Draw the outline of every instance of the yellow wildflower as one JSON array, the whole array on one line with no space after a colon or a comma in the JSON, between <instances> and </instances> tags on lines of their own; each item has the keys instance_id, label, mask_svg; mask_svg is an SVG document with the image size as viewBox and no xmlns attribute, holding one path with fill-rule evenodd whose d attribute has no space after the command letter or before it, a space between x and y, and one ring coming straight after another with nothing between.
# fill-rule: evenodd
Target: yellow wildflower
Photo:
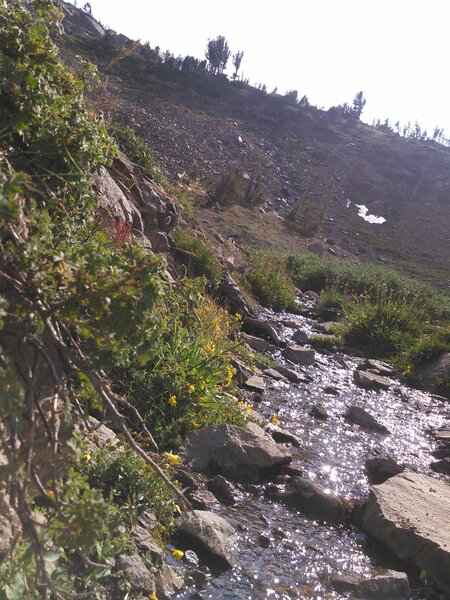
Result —
<instances>
[{"instance_id":1,"label":"yellow wildflower","mask_svg":"<svg viewBox=\"0 0 450 600\"><path fill-rule=\"evenodd\" d=\"M184 552L178 549L173 549L172 551L172 555L176 560L180 560L183 558L184 554Z\"/></svg>"},{"instance_id":2,"label":"yellow wildflower","mask_svg":"<svg viewBox=\"0 0 450 600\"><path fill-rule=\"evenodd\" d=\"M194 421L191 422L191 427L194 429L199 429L201 426L198 422Z\"/></svg>"},{"instance_id":3,"label":"yellow wildflower","mask_svg":"<svg viewBox=\"0 0 450 600\"><path fill-rule=\"evenodd\" d=\"M198 385L200 390L204 390L206 387L206 383L204 379L202 378L201 378Z\"/></svg>"},{"instance_id":4,"label":"yellow wildflower","mask_svg":"<svg viewBox=\"0 0 450 600\"><path fill-rule=\"evenodd\" d=\"M46 493L47 497L51 499L53 499L55 495L53 491L52 490L48 490Z\"/></svg>"},{"instance_id":5,"label":"yellow wildflower","mask_svg":"<svg viewBox=\"0 0 450 600\"><path fill-rule=\"evenodd\" d=\"M241 399L237 401L238 406L244 406L244 404L243 399L242 401Z\"/></svg>"},{"instance_id":6,"label":"yellow wildflower","mask_svg":"<svg viewBox=\"0 0 450 600\"><path fill-rule=\"evenodd\" d=\"M83 454L82 458L85 462L89 462L91 459L91 454L87 452Z\"/></svg>"},{"instance_id":7,"label":"yellow wildflower","mask_svg":"<svg viewBox=\"0 0 450 600\"><path fill-rule=\"evenodd\" d=\"M172 466L177 466L180 464L181 460L179 455L173 454L170 450L169 452L165 452L165 456L168 463Z\"/></svg>"},{"instance_id":8,"label":"yellow wildflower","mask_svg":"<svg viewBox=\"0 0 450 600\"><path fill-rule=\"evenodd\" d=\"M148 596L149 600L158 600L158 598L156 594L157 593L152 593Z\"/></svg>"},{"instance_id":9,"label":"yellow wildflower","mask_svg":"<svg viewBox=\"0 0 450 600\"><path fill-rule=\"evenodd\" d=\"M189 393L193 393L195 390L195 385L191 384L188 384L186 387L187 392Z\"/></svg>"},{"instance_id":10,"label":"yellow wildflower","mask_svg":"<svg viewBox=\"0 0 450 600\"><path fill-rule=\"evenodd\" d=\"M171 395L168 399L168 401L167 401L170 406L176 406L177 402L176 397L175 395Z\"/></svg>"},{"instance_id":11,"label":"yellow wildflower","mask_svg":"<svg viewBox=\"0 0 450 600\"><path fill-rule=\"evenodd\" d=\"M252 412L252 409L250 405L248 404L246 407L246 411L249 416Z\"/></svg>"},{"instance_id":12,"label":"yellow wildflower","mask_svg":"<svg viewBox=\"0 0 450 600\"><path fill-rule=\"evenodd\" d=\"M159 523L157 525L158 532L162 534L165 533L166 529L167 529L163 524Z\"/></svg>"},{"instance_id":13,"label":"yellow wildflower","mask_svg":"<svg viewBox=\"0 0 450 600\"><path fill-rule=\"evenodd\" d=\"M279 424L279 420L277 416L278 415L273 414L271 418L271 422L276 426Z\"/></svg>"}]
</instances>

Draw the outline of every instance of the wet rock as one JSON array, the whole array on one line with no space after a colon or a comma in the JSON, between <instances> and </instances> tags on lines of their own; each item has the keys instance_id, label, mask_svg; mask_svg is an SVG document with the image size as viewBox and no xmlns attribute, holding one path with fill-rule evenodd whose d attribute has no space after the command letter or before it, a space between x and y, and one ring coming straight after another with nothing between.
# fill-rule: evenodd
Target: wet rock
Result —
<instances>
[{"instance_id":1,"label":"wet rock","mask_svg":"<svg viewBox=\"0 0 450 600\"><path fill-rule=\"evenodd\" d=\"M430 467L435 472L447 475L450 475L450 458L447 457L431 464Z\"/></svg>"},{"instance_id":2,"label":"wet rock","mask_svg":"<svg viewBox=\"0 0 450 600\"><path fill-rule=\"evenodd\" d=\"M291 433L282 429L273 427L271 430L271 435L275 442L280 443L284 443L291 444L296 447L300 447L301 443L298 437Z\"/></svg>"},{"instance_id":3,"label":"wet rock","mask_svg":"<svg viewBox=\"0 0 450 600\"><path fill-rule=\"evenodd\" d=\"M264 339L244 333L240 333L240 340L248 345L252 349L258 352L270 352L272 353L276 351L276 346L272 344L268 341Z\"/></svg>"},{"instance_id":4,"label":"wet rock","mask_svg":"<svg viewBox=\"0 0 450 600\"><path fill-rule=\"evenodd\" d=\"M405 467L397 463L392 457L388 456L379 455L367 459L365 463L365 468L369 484L376 485L383 483L388 479L404 471Z\"/></svg>"},{"instance_id":5,"label":"wet rock","mask_svg":"<svg viewBox=\"0 0 450 600\"><path fill-rule=\"evenodd\" d=\"M158 523L155 515L151 511L147 510L138 517L138 524L142 527L148 531L152 531L156 528Z\"/></svg>"},{"instance_id":6,"label":"wet rock","mask_svg":"<svg viewBox=\"0 0 450 600\"><path fill-rule=\"evenodd\" d=\"M280 472L280 474L285 475L287 475L291 477L300 477L304 476L304 469L300 467L293 465L289 464L283 466Z\"/></svg>"},{"instance_id":7,"label":"wet rock","mask_svg":"<svg viewBox=\"0 0 450 600\"><path fill-rule=\"evenodd\" d=\"M347 409L345 415L345 419L350 422L354 424L358 425L364 429L385 435L390 433L388 429L383 425L378 422L372 415L365 410L357 406L353 405Z\"/></svg>"},{"instance_id":8,"label":"wet rock","mask_svg":"<svg viewBox=\"0 0 450 600\"><path fill-rule=\"evenodd\" d=\"M289 328L294 329L301 327L301 323L298 320L294 319L281 319L280 321L282 324L283 325Z\"/></svg>"},{"instance_id":9,"label":"wet rock","mask_svg":"<svg viewBox=\"0 0 450 600\"><path fill-rule=\"evenodd\" d=\"M308 334L304 331L300 329L297 329L292 336L291 340L297 344L301 344L308 343L309 338Z\"/></svg>"},{"instance_id":10,"label":"wet rock","mask_svg":"<svg viewBox=\"0 0 450 600\"><path fill-rule=\"evenodd\" d=\"M450 427L448 426L447 426L440 429L435 430L434 429L433 434L436 440L445 446L449 446L450 448Z\"/></svg>"},{"instance_id":11,"label":"wet rock","mask_svg":"<svg viewBox=\"0 0 450 600\"><path fill-rule=\"evenodd\" d=\"M156 593L158 600L172 600L177 592L184 586L184 578L179 571L166 564L163 564L156 574L155 584L156 588Z\"/></svg>"},{"instance_id":12,"label":"wet rock","mask_svg":"<svg viewBox=\"0 0 450 600\"><path fill-rule=\"evenodd\" d=\"M406 471L372 488L364 516L364 528L367 533L390 549L399 559L413 562L417 568L426 572L428 577L444 592L450 593L450 530L448 525L450 521L450 485L438 481L426 475Z\"/></svg>"},{"instance_id":13,"label":"wet rock","mask_svg":"<svg viewBox=\"0 0 450 600\"><path fill-rule=\"evenodd\" d=\"M325 408L322 404L315 404L311 409L309 413L312 416L317 419L324 421L328 419L329 418L329 414L327 412Z\"/></svg>"},{"instance_id":14,"label":"wet rock","mask_svg":"<svg viewBox=\"0 0 450 600\"><path fill-rule=\"evenodd\" d=\"M384 375L394 375L394 370L392 366L382 361L374 359L366 359L356 368L359 370L371 370L377 374Z\"/></svg>"},{"instance_id":15,"label":"wet rock","mask_svg":"<svg viewBox=\"0 0 450 600\"><path fill-rule=\"evenodd\" d=\"M132 536L136 544L137 548L143 552L146 552L151 558L153 564L158 565L162 564L164 554L162 550L156 543L153 539L151 535L150 531L139 525L136 525L132 531Z\"/></svg>"},{"instance_id":16,"label":"wet rock","mask_svg":"<svg viewBox=\"0 0 450 600\"><path fill-rule=\"evenodd\" d=\"M198 489L188 493L187 496L191 503L194 509L201 510L209 510L213 509L217 502L216 498L210 491L203 489L202 490Z\"/></svg>"},{"instance_id":17,"label":"wet rock","mask_svg":"<svg viewBox=\"0 0 450 600\"><path fill-rule=\"evenodd\" d=\"M339 391L336 387L332 386L326 386L323 390L324 393L327 394L338 396L340 392Z\"/></svg>"},{"instance_id":18,"label":"wet rock","mask_svg":"<svg viewBox=\"0 0 450 600\"><path fill-rule=\"evenodd\" d=\"M310 365L314 363L315 357L315 352L313 349L305 348L297 346L287 346L283 351L283 356L287 359L296 364L305 365Z\"/></svg>"},{"instance_id":19,"label":"wet rock","mask_svg":"<svg viewBox=\"0 0 450 600\"><path fill-rule=\"evenodd\" d=\"M450 372L450 352L447 352L420 369L419 374L424 388L432 390L438 382L443 380ZM447 399L449 394L444 394Z\"/></svg>"},{"instance_id":20,"label":"wet rock","mask_svg":"<svg viewBox=\"0 0 450 600\"><path fill-rule=\"evenodd\" d=\"M244 331L254 335L261 335L271 340L275 345L279 347L283 347L286 343L286 342L282 334L272 325L267 322L256 319L250 318L245 318L243 323L243 327Z\"/></svg>"},{"instance_id":21,"label":"wet rock","mask_svg":"<svg viewBox=\"0 0 450 600\"><path fill-rule=\"evenodd\" d=\"M350 598L354 599L359 598L366 600L398 600L402 599L406 600L411 597L411 592L407 576L405 573L389 570L384 573L365 579L359 573L350 573L332 577L327 580L327 584L340 594L350 594Z\"/></svg>"},{"instance_id":22,"label":"wet rock","mask_svg":"<svg viewBox=\"0 0 450 600\"><path fill-rule=\"evenodd\" d=\"M302 477L293 477L286 486L285 492L281 493L279 498L289 506L301 510L307 517L333 523L338 521L344 516L344 508L343 504L337 497L332 494L327 493L320 487L309 479Z\"/></svg>"},{"instance_id":23,"label":"wet rock","mask_svg":"<svg viewBox=\"0 0 450 600\"><path fill-rule=\"evenodd\" d=\"M208 483L208 488L214 495L218 500L226 504L231 505L235 503L238 496L239 495L237 489L228 481L221 475L218 475L212 479Z\"/></svg>"},{"instance_id":24,"label":"wet rock","mask_svg":"<svg viewBox=\"0 0 450 600\"><path fill-rule=\"evenodd\" d=\"M329 335L333 334L338 323L337 323L333 321L318 323L315 325L315 329L316 329L322 333Z\"/></svg>"},{"instance_id":25,"label":"wet rock","mask_svg":"<svg viewBox=\"0 0 450 600\"><path fill-rule=\"evenodd\" d=\"M311 290L306 290L302 295L302 299L307 300L305 301L310 301L314 303L319 299L319 295L318 293Z\"/></svg>"},{"instance_id":26,"label":"wet rock","mask_svg":"<svg viewBox=\"0 0 450 600\"><path fill-rule=\"evenodd\" d=\"M185 442L185 456L187 461L191 462L192 470L207 472L214 475L221 474L234 480L250 482L256 482L265 476L278 473L281 466L291 461L291 455L286 449L279 446L258 426L253 423L249 423L246 429L229 425L218 425L189 432Z\"/></svg>"},{"instance_id":27,"label":"wet rock","mask_svg":"<svg viewBox=\"0 0 450 600\"><path fill-rule=\"evenodd\" d=\"M261 376L254 375L245 381L245 386L252 391L258 392L259 393L263 393L265 390L266 385L264 380Z\"/></svg>"},{"instance_id":28,"label":"wet rock","mask_svg":"<svg viewBox=\"0 0 450 600\"><path fill-rule=\"evenodd\" d=\"M185 551L183 559L184 563L185 563L192 566L198 566L199 564L199 559L196 553L192 550L189 549Z\"/></svg>"},{"instance_id":29,"label":"wet rock","mask_svg":"<svg viewBox=\"0 0 450 600\"><path fill-rule=\"evenodd\" d=\"M151 594L156 592L156 588L154 575L148 570L142 558L137 554L132 555L120 555L116 564L116 571L121 572L134 591L143 592L147 594Z\"/></svg>"},{"instance_id":30,"label":"wet rock","mask_svg":"<svg viewBox=\"0 0 450 600\"><path fill-rule=\"evenodd\" d=\"M361 387L369 389L387 389L391 386L391 381L382 376L371 373L369 371L355 370L354 373L354 379L355 383Z\"/></svg>"},{"instance_id":31,"label":"wet rock","mask_svg":"<svg viewBox=\"0 0 450 600\"><path fill-rule=\"evenodd\" d=\"M272 379L281 380L287 381L287 378L278 371L274 369L270 368L266 368L263 372L264 372L264 374L272 378Z\"/></svg>"},{"instance_id":32,"label":"wet rock","mask_svg":"<svg viewBox=\"0 0 450 600\"><path fill-rule=\"evenodd\" d=\"M226 567L232 567L235 561L232 556L230 544L234 531L233 527L221 517L211 512L194 510L195 511L183 513L175 522L178 534L187 544L191 544L204 555L206 562L211 563L218 563Z\"/></svg>"},{"instance_id":33,"label":"wet rock","mask_svg":"<svg viewBox=\"0 0 450 600\"><path fill-rule=\"evenodd\" d=\"M450 457L450 447L442 447L437 449L432 452L431 453L434 458L441 459L445 458Z\"/></svg>"},{"instance_id":34,"label":"wet rock","mask_svg":"<svg viewBox=\"0 0 450 600\"><path fill-rule=\"evenodd\" d=\"M308 375L300 373L299 372L289 368L282 365L277 365L277 371L281 373L285 377L292 383L307 383L312 381L312 377Z\"/></svg>"},{"instance_id":35,"label":"wet rock","mask_svg":"<svg viewBox=\"0 0 450 600\"><path fill-rule=\"evenodd\" d=\"M269 548L271 544L271 540L270 539L267 535L263 534L260 534L258 537L258 545L263 548L265 549Z\"/></svg>"}]
</instances>

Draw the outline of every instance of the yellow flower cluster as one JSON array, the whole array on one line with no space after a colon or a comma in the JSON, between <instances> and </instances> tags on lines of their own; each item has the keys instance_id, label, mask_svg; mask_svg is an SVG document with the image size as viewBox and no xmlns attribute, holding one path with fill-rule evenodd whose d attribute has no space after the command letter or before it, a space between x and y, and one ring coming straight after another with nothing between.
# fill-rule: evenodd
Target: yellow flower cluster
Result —
<instances>
[{"instance_id":1,"label":"yellow flower cluster","mask_svg":"<svg viewBox=\"0 0 450 600\"><path fill-rule=\"evenodd\" d=\"M168 399L167 403L171 406L173 407L176 406L177 402L176 396L175 395L171 395Z\"/></svg>"},{"instance_id":2,"label":"yellow flower cluster","mask_svg":"<svg viewBox=\"0 0 450 600\"><path fill-rule=\"evenodd\" d=\"M276 426L279 424L279 420L276 414L273 414L271 418L271 422Z\"/></svg>"},{"instance_id":3,"label":"yellow flower cluster","mask_svg":"<svg viewBox=\"0 0 450 600\"><path fill-rule=\"evenodd\" d=\"M180 456L172 453L170 450L169 452L165 452L165 457L169 465L173 466L177 466L180 464L181 460Z\"/></svg>"},{"instance_id":4,"label":"yellow flower cluster","mask_svg":"<svg viewBox=\"0 0 450 600\"><path fill-rule=\"evenodd\" d=\"M224 381L224 384L227 388L231 385L233 378L237 371L236 368L232 367L231 365L227 365L226 369L226 373Z\"/></svg>"},{"instance_id":5,"label":"yellow flower cluster","mask_svg":"<svg viewBox=\"0 0 450 600\"><path fill-rule=\"evenodd\" d=\"M194 393L195 391L195 385L193 384L188 384L186 387L186 391L190 394Z\"/></svg>"},{"instance_id":6,"label":"yellow flower cluster","mask_svg":"<svg viewBox=\"0 0 450 600\"><path fill-rule=\"evenodd\" d=\"M178 549L173 549L172 552L172 556L177 560L181 560L184 556L184 552Z\"/></svg>"}]
</instances>

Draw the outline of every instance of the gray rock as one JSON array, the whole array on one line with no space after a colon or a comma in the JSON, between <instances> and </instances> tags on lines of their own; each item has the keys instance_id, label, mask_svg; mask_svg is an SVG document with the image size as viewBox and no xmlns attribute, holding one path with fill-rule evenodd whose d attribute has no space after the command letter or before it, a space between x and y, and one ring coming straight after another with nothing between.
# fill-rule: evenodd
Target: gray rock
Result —
<instances>
[{"instance_id":1,"label":"gray rock","mask_svg":"<svg viewBox=\"0 0 450 600\"><path fill-rule=\"evenodd\" d=\"M401 560L413 562L417 568L426 572L428 577L444 592L450 593L450 486L425 475L407 471L389 479L383 484L372 487L364 515L363 524L365 531L371 536L386 546Z\"/></svg>"},{"instance_id":2,"label":"gray rock","mask_svg":"<svg viewBox=\"0 0 450 600\"><path fill-rule=\"evenodd\" d=\"M319 295L318 293L311 290L308 290L303 293L302 292L302 297L304 300L308 300L313 302L315 303L319 299Z\"/></svg>"},{"instance_id":3,"label":"gray rock","mask_svg":"<svg viewBox=\"0 0 450 600\"><path fill-rule=\"evenodd\" d=\"M180 572L169 565L163 564L156 574L155 584L156 586L156 593L158 600L172 600L177 592L184 586L184 578Z\"/></svg>"},{"instance_id":4,"label":"gray rock","mask_svg":"<svg viewBox=\"0 0 450 600\"><path fill-rule=\"evenodd\" d=\"M285 340L281 332L277 331L277 329L271 324L266 321L262 321L258 319L249 318L245 318L243 323L243 327L244 331L254 335L261 335L271 340L276 346L281 347L285 345Z\"/></svg>"},{"instance_id":5,"label":"gray rock","mask_svg":"<svg viewBox=\"0 0 450 600\"><path fill-rule=\"evenodd\" d=\"M289 328L294 329L301 327L301 322L295 319L281 319L280 321L282 324L283 325Z\"/></svg>"},{"instance_id":6,"label":"gray rock","mask_svg":"<svg viewBox=\"0 0 450 600\"><path fill-rule=\"evenodd\" d=\"M265 549L269 548L271 544L271 540L270 539L267 535L263 534L260 534L258 537L258 545L263 548Z\"/></svg>"},{"instance_id":7,"label":"gray rock","mask_svg":"<svg viewBox=\"0 0 450 600\"><path fill-rule=\"evenodd\" d=\"M287 381L287 378L278 371L274 369L270 368L264 369L264 374L273 379Z\"/></svg>"},{"instance_id":8,"label":"gray rock","mask_svg":"<svg viewBox=\"0 0 450 600\"><path fill-rule=\"evenodd\" d=\"M322 333L329 335L333 334L338 323L337 323L333 321L318 323L315 325L315 329L316 329Z\"/></svg>"},{"instance_id":9,"label":"gray rock","mask_svg":"<svg viewBox=\"0 0 450 600\"><path fill-rule=\"evenodd\" d=\"M229 271L225 271L221 285L221 290L227 301L227 303L233 313L239 313L245 316L253 316L253 312L248 305L241 292L238 285L232 277Z\"/></svg>"},{"instance_id":10,"label":"gray rock","mask_svg":"<svg viewBox=\"0 0 450 600\"><path fill-rule=\"evenodd\" d=\"M361 580L356 586L350 598L369 600L394 600L396 599L409 600L411 596L411 591L406 573L390 570L387 573L375 576L369 579Z\"/></svg>"},{"instance_id":11,"label":"gray rock","mask_svg":"<svg viewBox=\"0 0 450 600\"><path fill-rule=\"evenodd\" d=\"M360 426L364 429L385 435L390 433L388 429L383 425L378 422L372 415L365 410L357 406L351 405L347 410L345 414L345 419L350 422Z\"/></svg>"},{"instance_id":12,"label":"gray rock","mask_svg":"<svg viewBox=\"0 0 450 600\"><path fill-rule=\"evenodd\" d=\"M315 352L313 349L298 347L300 346L287 346L283 351L283 356L288 360L296 364L305 365L310 365L314 363L315 357Z\"/></svg>"},{"instance_id":13,"label":"gray rock","mask_svg":"<svg viewBox=\"0 0 450 600\"><path fill-rule=\"evenodd\" d=\"M149 531L140 525L136 525L132 531L132 536L135 542L138 549L150 555L153 564L162 564L163 560L164 552L156 543L153 539Z\"/></svg>"},{"instance_id":14,"label":"gray rock","mask_svg":"<svg viewBox=\"0 0 450 600\"><path fill-rule=\"evenodd\" d=\"M382 361L374 359L366 359L356 368L359 370L371 370L378 374L383 375L390 375L394 374L394 370L392 366Z\"/></svg>"},{"instance_id":15,"label":"gray rock","mask_svg":"<svg viewBox=\"0 0 450 600\"><path fill-rule=\"evenodd\" d=\"M206 562L218 563L228 567L234 566L235 562L232 556L230 547L231 539L234 534L234 529L225 519L211 512L194 510L195 511L183 513L177 520L175 524L179 535L187 543L193 545L195 550L202 551L206 556Z\"/></svg>"},{"instance_id":16,"label":"gray rock","mask_svg":"<svg viewBox=\"0 0 450 600\"><path fill-rule=\"evenodd\" d=\"M450 352L447 352L420 369L419 373L423 386L427 389L433 390L438 381L442 380L450 375Z\"/></svg>"},{"instance_id":17,"label":"gray rock","mask_svg":"<svg viewBox=\"0 0 450 600\"><path fill-rule=\"evenodd\" d=\"M329 417L329 415L327 412L325 408L322 404L315 404L311 409L309 413L312 416L320 420L326 421Z\"/></svg>"},{"instance_id":18,"label":"gray rock","mask_svg":"<svg viewBox=\"0 0 450 600\"><path fill-rule=\"evenodd\" d=\"M445 446L450 446L450 427L448 426L442 427L444 428L434 430L433 433L434 436L438 442Z\"/></svg>"},{"instance_id":19,"label":"gray rock","mask_svg":"<svg viewBox=\"0 0 450 600\"><path fill-rule=\"evenodd\" d=\"M240 333L240 340L248 345L252 349L258 352L272 352L276 351L276 346L272 344L268 341L262 338L251 335L244 333Z\"/></svg>"},{"instance_id":20,"label":"gray rock","mask_svg":"<svg viewBox=\"0 0 450 600\"><path fill-rule=\"evenodd\" d=\"M306 332L300 329L297 329L292 336L291 340L296 343L301 344L308 343L309 336Z\"/></svg>"},{"instance_id":21,"label":"gray rock","mask_svg":"<svg viewBox=\"0 0 450 600\"><path fill-rule=\"evenodd\" d=\"M355 383L361 387L369 389L388 389L391 384L390 380L382 376L366 371L358 370L358 369L354 371L354 379Z\"/></svg>"},{"instance_id":22,"label":"gray rock","mask_svg":"<svg viewBox=\"0 0 450 600\"><path fill-rule=\"evenodd\" d=\"M323 392L326 394L328 394L338 396L340 392L336 387L332 386L327 386L323 388Z\"/></svg>"},{"instance_id":23,"label":"gray rock","mask_svg":"<svg viewBox=\"0 0 450 600\"><path fill-rule=\"evenodd\" d=\"M450 475L450 458L446 457L438 461L431 464L430 467L433 471L443 474Z\"/></svg>"},{"instance_id":24,"label":"gray rock","mask_svg":"<svg viewBox=\"0 0 450 600\"><path fill-rule=\"evenodd\" d=\"M266 385L264 380L261 376L254 375L245 381L245 386L252 391L258 392L259 393L263 393L265 390Z\"/></svg>"},{"instance_id":25,"label":"gray rock","mask_svg":"<svg viewBox=\"0 0 450 600\"><path fill-rule=\"evenodd\" d=\"M212 479L208 483L208 488L214 495L217 499L226 504L231 505L235 503L239 495L238 490L228 481L221 475L218 475Z\"/></svg>"},{"instance_id":26,"label":"gray rock","mask_svg":"<svg viewBox=\"0 0 450 600\"><path fill-rule=\"evenodd\" d=\"M64 31L70 33L78 35L86 35L97 38L102 38L106 34L105 30L91 15L67 2L61 2L60 6L62 7L64 14L63 23Z\"/></svg>"},{"instance_id":27,"label":"gray rock","mask_svg":"<svg viewBox=\"0 0 450 600\"><path fill-rule=\"evenodd\" d=\"M324 252L324 247L318 242L316 242L311 244L307 246L308 251L317 256L322 257Z\"/></svg>"},{"instance_id":28,"label":"gray rock","mask_svg":"<svg viewBox=\"0 0 450 600\"><path fill-rule=\"evenodd\" d=\"M143 560L139 555L135 554L136 555L120 555L117 560L116 565L116 571L121 572L134 591L143 592L147 594L155 593L156 589L154 576L147 568Z\"/></svg>"},{"instance_id":29,"label":"gray rock","mask_svg":"<svg viewBox=\"0 0 450 600\"><path fill-rule=\"evenodd\" d=\"M204 472L215 475L221 474L233 480L251 482L257 482L265 476L277 473L282 465L290 462L292 456L286 449L279 446L258 426L253 423L249 423L246 429L229 425L218 425L189 432L185 444L185 454L186 460L191 462L193 470Z\"/></svg>"},{"instance_id":30,"label":"gray rock","mask_svg":"<svg viewBox=\"0 0 450 600\"><path fill-rule=\"evenodd\" d=\"M203 490L198 489L191 492L187 495L193 507L194 508L200 510L210 510L214 508L217 504L217 500L215 496L208 490L202 489Z\"/></svg>"},{"instance_id":31,"label":"gray rock","mask_svg":"<svg viewBox=\"0 0 450 600\"><path fill-rule=\"evenodd\" d=\"M308 479L303 477L294 477L286 484L286 490L280 494L279 498L289 506L299 509L309 518L330 522L337 522L343 517L344 513L343 503L335 496L327 493L320 487Z\"/></svg>"},{"instance_id":32,"label":"gray rock","mask_svg":"<svg viewBox=\"0 0 450 600\"><path fill-rule=\"evenodd\" d=\"M292 383L307 383L312 381L312 377L289 368L282 365L277 365L277 371L283 375L287 379Z\"/></svg>"},{"instance_id":33,"label":"gray rock","mask_svg":"<svg viewBox=\"0 0 450 600\"><path fill-rule=\"evenodd\" d=\"M404 471L405 467L397 463L392 457L380 455L366 459L365 468L368 480L371 485L377 485L383 483L388 479Z\"/></svg>"},{"instance_id":34,"label":"gray rock","mask_svg":"<svg viewBox=\"0 0 450 600\"><path fill-rule=\"evenodd\" d=\"M286 443L291 444L296 447L300 447L301 443L298 437L293 434L289 432L272 426L271 431L271 435L275 442L280 443Z\"/></svg>"}]
</instances>

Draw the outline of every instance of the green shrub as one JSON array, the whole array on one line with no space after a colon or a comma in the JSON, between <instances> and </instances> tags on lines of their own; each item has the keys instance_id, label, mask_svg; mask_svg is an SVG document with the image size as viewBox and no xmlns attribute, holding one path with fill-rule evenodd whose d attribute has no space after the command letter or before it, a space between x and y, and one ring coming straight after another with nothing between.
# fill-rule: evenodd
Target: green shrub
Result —
<instances>
[{"instance_id":1,"label":"green shrub","mask_svg":"<svg viewBox=\"0 0 450 600\"><path fill-rule=\"evenodd\" d=\"M333 335L320 334L316 334L309 337L309 342L313 348L327 350L332 351L336 351L339 345L339 339L337 336Z\"/></svg>"},{"instance_id":2,"label":"green shrub","mask_svg":"<svg viewBox=\"0 0 450 600\"><path fill-rule=\"evenodd\" d=\"M273 251L254 251L250 257L250 268L245 274L242 280L244 284L262 305L280 311L286 310L293 312L298 311L299 306L296 300L296 292L295 287L291 279L286 270L285 256L281 253Z\"/></svg>"},{"instance_id":3,"label":"green shrub","mask_svg":"<svg viewBox=\"0 0 450 600\"><path fill-rule=\"evenodd\" d=\"M338 314L342 311L345 301L345 297L342 292L334 288L330 288L328 289L323 289L320 294L319 298L315 305L315 310L320 314L330 313L334 313Z\"/></svg>"},{"instance_id":4,"label":"green shrub","mask_svg":"<svg viewBox=\"0 0 450 600\"><path fill-rule=\"evenodd\" d=\"M217 289L220 285L222 274L222 270L221 265L213 249L206 245L204 241L198 237L191 235L186 231L178 228L173 235L175 249L181 251L180 255L190 277L205 276L210 283L213 289Z\"/></svg>"}]
</instances>

